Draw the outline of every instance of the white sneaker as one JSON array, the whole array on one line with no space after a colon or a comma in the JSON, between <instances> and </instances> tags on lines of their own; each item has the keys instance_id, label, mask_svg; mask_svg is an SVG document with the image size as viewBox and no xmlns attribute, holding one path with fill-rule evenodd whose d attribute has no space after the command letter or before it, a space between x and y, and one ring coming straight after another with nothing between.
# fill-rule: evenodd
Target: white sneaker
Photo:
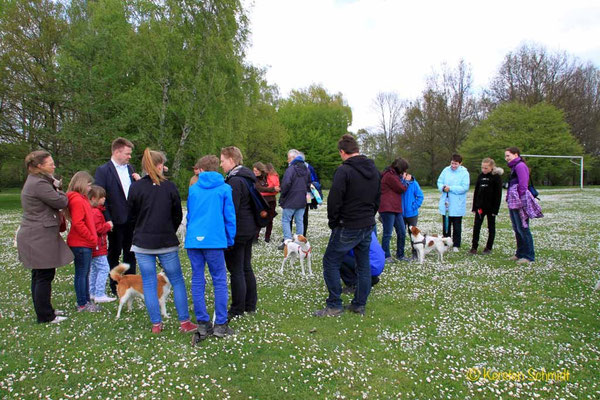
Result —
<instances>
[{"instance_id":1,"label":"white sneaker","mask_svg":"<svg viewBox=\"0 0 600 400\"><path fill-rule=\"evenodd\" d=\"M95 302L98 303L104 303L111 302L116 300L116 298L107 296L108 295L102 295L104 296L97 297L95 298Z\"/></svg>"},{"instance_id":2,"label":"white sneaker","mask_svg":"<svg viewBox=\"0 0 600 400\"><path fill-rule=\"evenodd\" d=\"M90 301L94 301L95 300L95 296L91 295L90 296Z\"/></svg>"},{"instance_id":3,"label":"white sneaker","mask_svg":"<svg viewBox=\"0 0 600 400\"><path fill-rule=\"evenodd\" d=\"M67 317L61 316L55 316L55 319L51 321L50 322L50 323L55 324L57 324L67 319Z\"/></svg>"},{"instance_id":4,"label":"white sneaker","mask_svg":"<svg viewBox=\"0 0 600 400\"><path fill-rule=\"evenodd\" d=\"M455 252L455 253L460 251L461 250L457 247L453 247L453 252Z\"/></svg>"}]
</instances>

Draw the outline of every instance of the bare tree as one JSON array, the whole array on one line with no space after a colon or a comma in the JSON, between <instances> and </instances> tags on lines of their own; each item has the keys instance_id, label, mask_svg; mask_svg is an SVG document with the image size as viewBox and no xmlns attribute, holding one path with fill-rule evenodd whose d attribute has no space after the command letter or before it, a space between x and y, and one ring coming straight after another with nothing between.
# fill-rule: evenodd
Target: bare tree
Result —
<instances>
[{"instance_id":1,"label":"bare tree","mask_svg":"<svg viewBox=\"0 0 600 400\"><path fill-rule=\"evenodd\" d=\"M397 93L393 92L379 92L373 102L373 108L378 112L379 116L378 123L374 132L375 136L378 137L381 144L381 149L385 156L385 160L391 163L396 156L397 147L403 130L403 117L406 106L406 102L400 99Z\"/></svg>"}]
</instances>

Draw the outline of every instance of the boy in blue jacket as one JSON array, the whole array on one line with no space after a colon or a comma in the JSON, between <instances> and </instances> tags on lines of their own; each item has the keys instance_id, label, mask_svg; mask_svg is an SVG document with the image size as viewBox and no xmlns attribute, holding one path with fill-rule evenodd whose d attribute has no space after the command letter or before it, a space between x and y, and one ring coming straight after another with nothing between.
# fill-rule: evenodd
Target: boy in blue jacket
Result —
<instances>
[{"instance_id":1,"label":"boy in blue jacket","mask_svg":"<svg viewBox=\"0 0 600 400\"><path fill-rule=\"evenodd\" d=\"M231 186L226 184L222 175L217 172L219 165L219 159L212 154L201 158L198 163L200 171L197 182L189 188L187 204L187 228L185 242L185 247L191 263L192 273L191 289L195 312L198 324L198 329L194 336L194 344L212 334L218 337L228 336L235 332L227 324L227 313L228 293L224 253L224 249L233 245L236 232L236 218ZM206 282L204 272L205 263L207 264L212 278L214 290L216 318L214 328L210 321L205 302L205 286Z\"/></svg>"}]
</instances>

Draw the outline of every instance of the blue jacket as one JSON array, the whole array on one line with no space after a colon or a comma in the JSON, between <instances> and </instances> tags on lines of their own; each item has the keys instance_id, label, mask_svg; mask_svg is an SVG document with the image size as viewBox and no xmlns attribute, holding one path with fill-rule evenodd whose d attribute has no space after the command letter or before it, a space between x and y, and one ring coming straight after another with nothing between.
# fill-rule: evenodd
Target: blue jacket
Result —
<instances>
[{"instance_id":1,"label":"blue jacket","mask_svg":"<svg viewBox=\"0 0 600 400\"><path fill-rule=\"evenodd\" d=\"M213 171L201 172L196 183L190 187L187 202L187 228L185 240L185 248L198 249L224 249L233 245L236 232L236 218L235 209L232 197L232 187L226 184L222 175Z\"/></svg>"},{"instance_id":2,"label":"blue jacket","mask_svg":"<svg viewBox=\"0 0 600 400\"><path fill-rule=\"evenodd\" d=\"M298 209L305 208L307 201L306 197L308 192L310 191L310 173L304 161L300 157L296 157L289 165L284 174L280 187L281 189L279 203L282 208L287 209Z\"/></svg>"},{"instance_id":3,"label":"blue jacket","mask_svg":"<svg viewBox=\"0 0 600 400\"><path fill-rule=\"evenodd\" d=\"M402 198L403 216L408 218L418 216L420 206L423 204L424 196L419 184L414 177L411 181L407 181L403 179L402 181L407 187L406 191L402 194Z\"/></svg>"},{"instance_id":4,"label":"blue jacket","mask_svg":"<svg viewBox=\"0 0 600 400\"><path fill-rule=\"evenodd\" d=\"M371 242L369 250L369 258L371 270L371 276L379 276L383 271L385 264L385 255L384 251L379 243L376 235L373 230ZM350 250L345 257L344 262L350 264L355 265L354 255L354 251Z\"/></svg>"},{"instance_id":5,"label":"blue jacket","mask_svg":"<svg viewBox=\"0 0 600 400\"><path fill-rule=\"evenodd\" d=\"M437 183L438 190L442 193L439 202L439 211L441 215L446 215L446 210L445 203L448 196L449 202L449 216L456 217L460 217L466 215L466 201L467 193L469 189L470 181L469 173L465 167L459 166L456 170L452 170L451 166L447 166L442 172L439 177ZM449 186L450 190L447 196L443 190L444 185Z\"/></svg>"}]
</instances>

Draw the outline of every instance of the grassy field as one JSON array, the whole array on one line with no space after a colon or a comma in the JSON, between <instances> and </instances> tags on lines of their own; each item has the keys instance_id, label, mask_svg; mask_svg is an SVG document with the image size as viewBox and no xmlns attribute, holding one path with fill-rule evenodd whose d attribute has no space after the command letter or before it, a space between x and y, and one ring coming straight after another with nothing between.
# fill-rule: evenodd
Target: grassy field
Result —
<instances>
[{"instance_id":1,"label":"grassy field","mask_svg":"<svg viewBox=\"0 0 600 400\"><path fill-rule=\"evenodd\" d=\"M314 277L301 277L299 269L278 274L282 257L273 244L260 243L255 246L253 264L257 276L259 296L258 313L231 323L238 335L225 339L210 338L196 347L190 346L191 336L179 333L172 299L167 304L171 318L165 322L166 331L157 337L150 333L150 324L142 302L116 322L116 304L107 304L99 314L76 314L72 265L58 269L53 296L54 307L68 311L69 319L58 325L36 325L30 293L30 274L20 266L12 241L20 218L18 193L0 193L1 244L0 277L0 398L103 399L156 398L350 399L355 398L487 399L492 398L600 398L600 293L592 290L600 275L599 258L600 188L540 190L545 218L531 222L538 261L523 267L507 260L516 247L505 203L499 216L495 251L489 256L468 256L473 218L467 215L463 223L463 249L440 262L431 254L425 264L397 263L386 266L381 282L371 292L365 317L347 313L338 318L312 318L312 311L323 307L326 295L321 260L328 238L325 206L310 214L309 236L314 248ZM436 192L427 190L425 203L421 210L420 229L430 233L441 232ZM190 266L184 252L181 258L189 290ZM276 243L282 234L279 226L274 233Z\"/></svg>"}]
</instances>

